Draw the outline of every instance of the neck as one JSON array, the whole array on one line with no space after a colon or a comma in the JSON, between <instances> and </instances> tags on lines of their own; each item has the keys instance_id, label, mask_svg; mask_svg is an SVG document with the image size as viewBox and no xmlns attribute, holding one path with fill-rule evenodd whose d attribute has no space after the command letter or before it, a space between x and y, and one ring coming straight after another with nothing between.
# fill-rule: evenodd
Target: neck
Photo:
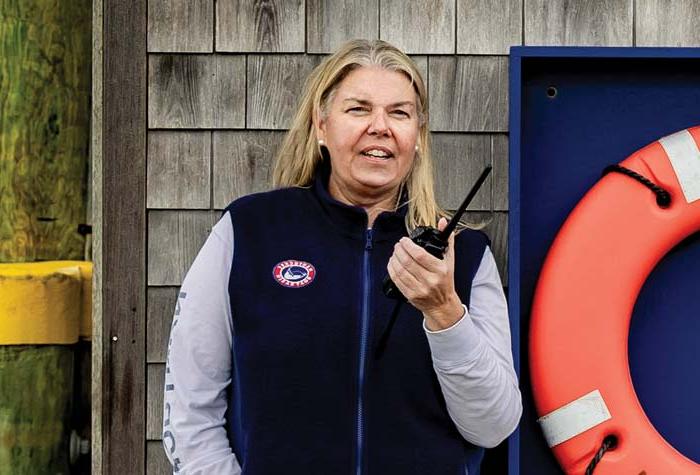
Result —
<instances>
[{"instance_id":1,"label":"neck","mask_svg":"<svg viewBox=\"0 0 700 475\"><path fill-rule=\"evenodd\" d=\"M348 205L362 207L368 215L368 228L372 228L374 222L379 214L385 211L393 211L396 207L396 197L398 190L394 190L390 193L386 193L379 196L356 195L347 190L342 190L334 184L331 179L329 183L328 192L333 198Z\"/></svg>"}]
</instances>

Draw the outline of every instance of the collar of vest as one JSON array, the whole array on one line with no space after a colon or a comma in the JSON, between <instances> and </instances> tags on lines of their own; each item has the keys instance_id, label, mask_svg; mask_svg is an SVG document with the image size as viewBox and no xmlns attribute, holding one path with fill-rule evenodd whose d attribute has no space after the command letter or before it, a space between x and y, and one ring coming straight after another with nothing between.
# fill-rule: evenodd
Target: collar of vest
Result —
<instances>
[{"instance_id":1,"label":"collar of vest","mask_svg":"<svg viewBox=\"0 0 700 475\"><path fill-rule=\"evenodd\" d=\"M325 163L329 160L323 160L316 168L312 190L319 202L326 216L340 233L352 238L364 240L366 235L368 215L362 207L349 205L341 202L332 197L328 191L328 185L331 169L330 163ZM405 219L408 207L406 191L402 197L402 203L396 211L384 211L378 215L373 225L373 240L378 241L388 240L396 241L402 236L406 234Z\"/></svg>"}]
</instances>

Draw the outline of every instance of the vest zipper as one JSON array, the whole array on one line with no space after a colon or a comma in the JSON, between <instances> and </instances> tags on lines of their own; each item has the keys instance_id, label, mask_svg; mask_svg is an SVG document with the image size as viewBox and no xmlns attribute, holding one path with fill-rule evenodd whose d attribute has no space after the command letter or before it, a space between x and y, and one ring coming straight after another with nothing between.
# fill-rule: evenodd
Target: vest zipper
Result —
<instances>
[{"instance_id":1,"label":"vest zipper","mask_svg":"<svg viewBox=\"0 0 700 475\"><path fill-rule=\"evenodd\" d=\"M370 252L372 248L372 229L367 229L364 249L363 262L363 298L361 314L361 323L358 378L358 401L357 418L356 463L356 475L362 475L364 423L363 408L364 378L368 340L369 326L370 278Z\"/></svg>"}]
</instances>

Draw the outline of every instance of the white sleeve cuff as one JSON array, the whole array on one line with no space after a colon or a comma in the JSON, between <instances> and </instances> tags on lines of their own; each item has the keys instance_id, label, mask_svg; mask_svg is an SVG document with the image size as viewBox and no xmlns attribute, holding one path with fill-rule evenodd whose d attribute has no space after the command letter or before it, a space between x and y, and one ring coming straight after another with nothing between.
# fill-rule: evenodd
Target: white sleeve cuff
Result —
<instances>
[{"instance_id":1,"label":"white sleeve cuff","mask_svg":"<svg viewBox=\"0 0 700 475\"><path fill-rule=\"evenodd\" d=\"M462 305L464 309L464 314L462 318L448 328L436 331L432 331L427 328L424 319L423 326L427 336L433 360L435 364L441 367L450 367L463 364L474 359L478 356L481 339L479 334L471 318L465 305Z\"/></svg>"}]
</instances>

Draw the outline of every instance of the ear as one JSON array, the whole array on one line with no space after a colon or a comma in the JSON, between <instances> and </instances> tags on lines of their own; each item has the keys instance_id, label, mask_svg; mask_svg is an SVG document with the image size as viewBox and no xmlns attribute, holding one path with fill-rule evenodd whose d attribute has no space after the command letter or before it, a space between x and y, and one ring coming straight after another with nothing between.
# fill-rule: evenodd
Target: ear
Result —
<instances>
[{"instance_id":1,"label":"ear","mask_svg":"<svg viewBox=\"0 0 700 475\"><path fill-rule=\"evenodd\" d=\"M326 120L322 118L321 112L319 108L314 108L314 111L312 115L312 120L316 137L317 140L321 140L325 141L326 135Z\"/></svg>"}]
</instances>

